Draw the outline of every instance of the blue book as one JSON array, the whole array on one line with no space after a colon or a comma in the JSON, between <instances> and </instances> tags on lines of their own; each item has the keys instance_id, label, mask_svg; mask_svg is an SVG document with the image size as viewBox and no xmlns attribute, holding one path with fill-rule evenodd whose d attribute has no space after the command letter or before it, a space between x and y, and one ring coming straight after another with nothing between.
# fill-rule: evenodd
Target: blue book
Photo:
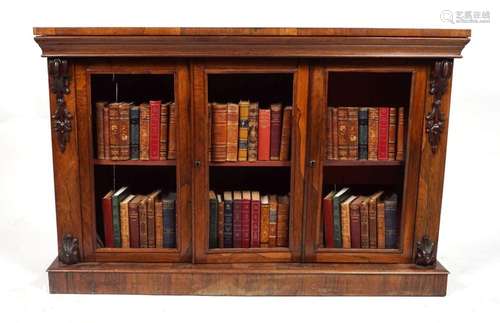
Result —
<instances>
[{"instance_id":1,"label":"blue book","mask_svg":"<svg viewBox=\"0 0 500 323\"><path fill-rule=\"evenodd\" d=\"M163 212L163 248L175 248L176 246L176 193L171 192L167 196L162 198Z\"/></svg>"},{"instance_id":2,"label":"blue book","mask_svg":"<svg viewBox=\"0 0 500 323\"><path fill-rule=\"evenodd\" d=\"M121 248L121 230L120 209L120 205L121 201L125 199L128 194L128 187L122 187L112 195L112 211L113 233L113 244L115 248Z\"/></svg>"},{"instance_id":3,"label":"blue book","mask_svg":"<svg viewBox=\"0 0 500 323\"><path fill-rule=\"evenodd\" d=\"M223 193L224 201L224 219L223 240L223 244L224 248L233 248L233 210L232 191L227 191Z\"/></svg>"},{"instance_id":4,"label":"blue book","mask_svg":"<svg viewBox=\"0 0 500 323\"><path fill-rule=\"evenodd\" d=\"M399 219L397 215L397 194L392 194L384 200L384 207L385 229L385 248L391 249L395 249L399 248Z\"/></svg>"},{"instance_id":5,"label":"blue book","mask_svg":"<svg viewBox=\"0 0 500 323\"><path fill-rule=\"evenodd\" d=\"M131 160L139 160L139 141L140 131L139 127L140 113L139 106L133 106L130 110L130 154Z\"/></svg>"},{"instance_id":6,"label":"blue book","mask_svg":"<svg viewBox=\"0 0 500 323\"><path fill-rule=\"evenodd\" d=\"M359 156L358 156L360 160L368 160L368 108L364 107L359 109L358 116L358 132Z\"/></svg>"},{"instance_id":7,"label":"blue book","mask_svg":"<svg viewBox=\"0 0 500 323\"><path fill-rule=\"evenodd\" d=\"M345 201L350 195L349 192L350 188L343 188L334 195L333 200L333 228L334 238L333 240L334 244L334 248L342 248L342 235L341 212L341 203Z\"/></svg>"},{"instance_id":8,"label":"blue book","mask_svg":"<svg viewBox=\"0 0 500 323\"><path fill-rule=\"evenodd\" d=\"M217 199L216 195L214 191L209 191L209 248L218 248L217 229Z\"/></svg>"}]
</instances>

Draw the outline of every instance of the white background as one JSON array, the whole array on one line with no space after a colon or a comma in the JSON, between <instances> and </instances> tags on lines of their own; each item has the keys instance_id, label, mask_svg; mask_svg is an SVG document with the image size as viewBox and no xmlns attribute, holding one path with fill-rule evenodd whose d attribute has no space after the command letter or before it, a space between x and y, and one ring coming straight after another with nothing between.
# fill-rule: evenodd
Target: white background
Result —
<instances>
[{"instance_id":1,"label":"white background","mask_svg":"<svg viewBox=\"0 0 500 323\"><path fill-rule=\"evenodd\" d=\"M498 321L500 256L500 214L498 204L500 179L499 74L498 42L500 29L496 19L500 13L494 1L403 1L387 2L378 0L364 3L341 1L342 5L334 5L332 1L301 0L297 1L195 1L155 2L143 0L108 2L102 1L57 1L43 0L31 3L3 0L0 5L1 44L0 75L0 317L2 322L28 322L33 320L59 322L142 322L165 321L176 322L195 321L241 322L274 321L306 321L342 322L382 320L386 322L435 322L461 319L465 321ZM448 296L443 298L285 297L214 297L50 295L45 270L57 254L46 64L32 38L32 26L113 26L316 27L472 28L472 41L463 52L464 58L455 61L439 252L438 259L450 270ZM442 22L439 17L442 10L489 10L492 22L488 24L454 24Z\"/></svg>"}]
</instances>

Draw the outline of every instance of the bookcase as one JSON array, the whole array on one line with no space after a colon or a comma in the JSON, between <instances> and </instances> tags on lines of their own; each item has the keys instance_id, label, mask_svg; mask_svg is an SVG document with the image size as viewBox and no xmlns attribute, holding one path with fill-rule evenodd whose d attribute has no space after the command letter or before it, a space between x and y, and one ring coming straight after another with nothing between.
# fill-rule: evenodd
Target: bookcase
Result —
<instances>
[{"instance_id":1,"label":"bookcase","mask_svg":"<svg viewBox=\"0 0 500 323\"><path fill-rule=\"evenodd\" d=\"M194 28L34 28L35 38L48 62L58 243L58 255L48 270L50 293L183 294L208 295L384 295L445 296L448 271L436 260L450 103L453 63L470 39L470 30L452 29Z\"/></svg>"}]
</instances>

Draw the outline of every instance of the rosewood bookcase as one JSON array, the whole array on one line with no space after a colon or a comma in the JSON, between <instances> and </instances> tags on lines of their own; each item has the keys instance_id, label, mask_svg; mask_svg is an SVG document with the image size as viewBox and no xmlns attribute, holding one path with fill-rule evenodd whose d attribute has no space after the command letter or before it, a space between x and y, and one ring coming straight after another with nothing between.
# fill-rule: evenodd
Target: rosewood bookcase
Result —
<instances>
[{"instance_id":1,"label":"rosewood bookcase","mask_svg":"<svg viewBox=\"0 0 500 323\"><path fill-rule=\"evenodd\" d=\"M35 39L48 63L58 244L58 256L48 269L50 293L69 293L240 295L403 295L442 296L446 294L448 272L436 259L438 241L453 63L470 39L470 30L449 29L197 28L34 28ZM215 162L210 159L210 102L232 102L250 98L268 106L277 101L292 107L290 127L290 160L256 161ZM160 160L110 160L97 158L96 102L144 102L152 99L176 103L175 158ZM210 190L224 191L246 189L278 192L289 195L288 247L240 248L209 248ZM337 191L346 185L362 192L383 189L398 193L398 247L384 248L334 248L325 246L322 202L329 190ZM112 248L103 246L102 197L110 190L125 185L144 193L160 188L176 193L175 248ZM330 159L327 155L330 107L384 107L399 107L404 115L404 158L388 160Z\"/></svg>"}]
</instances>

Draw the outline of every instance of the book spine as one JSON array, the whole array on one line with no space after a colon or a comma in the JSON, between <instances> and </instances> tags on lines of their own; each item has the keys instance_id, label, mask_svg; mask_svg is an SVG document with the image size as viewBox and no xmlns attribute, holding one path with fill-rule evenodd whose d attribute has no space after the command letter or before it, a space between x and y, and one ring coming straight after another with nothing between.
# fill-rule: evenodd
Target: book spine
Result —
<instances>
[{"instance_id":1,"label":"book spine","mask_svg":"<svg viewBox=\"0 0 500 323\"><path fill-rule=\"evenodd\" d=\"M339 198L334 198L333 201L333 240L334 248L342 248L342 229L340 209L340 202Z\"/></svg>"},{"instance_id":2,"label":"book spine","mask_svg":"<svg viewBox=\"0 0 500 323\"><path fill-rule=\"evenodd\" d=\"M361 229L361 248L369 248L369 215L368 204L365 200L365 202L361 203L360 209Z\"/></svg>"},{"instance_id":3,"label":"book spine","mask_svg":"<svg viewBox=\"0 0 500 323\"><path fill-rule=\"evenodd\" d=\"M260 216L261 218L260 210L261 212L260 205L260 199L259 201L255 200L251 200L251 238L250 245L252 248L256 248L260 247Z\"/></svg>"},{"instance_id":4,"label":"book spine","mask_svg":"<svg viewBox=\"0 0 500 323\"><path fill-rule=\"evenodd\" d=\"M278 216L277 203L276 199L271 199L270 203L269 228L269 247L276 247L277 243L277 224Z\"/></svg>"},{"instance_id":5,"label":"book spine","mask_svg":"<svg viewBox=\"0 0 500 323\"><path fill-rule=\"evenodd\" d=\"M170 160L176 159L176 132L177 114L177 110L176 103L175 102L170 104L169 108L168 125L168 147L167 158Z\"/></svg>"},{"instance_id":6,"label":"book spine","mask_svg":"<svg viewBox=\"0 0 500 323\"><path fill-rule=\"evenodd\" d=\"M140 153L140 160L149 160L149 141L150 119L150 109L149 105L145 104L141 104L140 107L140 127L139 125L140 131L140 147L139 145Z\"/></svg>"},{"instance_id":7,"label":"book spine","mask_svg":"<svg viewBox=\"0 0 500 323\"><path fill-rule=\"evenodd\" d=\"M351 247L354 248L361 248L361 227L360 210L359 203L351 203L350 208L350 217L351 239Z\"/></svg>"},{"instance_id":8,"label":"book spine","mask_svg":"<svg viewBox=\"0 0 500 323\"><path fill-rule=\"evenodd\" d=\"M378 160L388 160L388 142L389 120L389 108L383 107L379 107L379 119L378 150Z\"/></svg>"},{"instance_id":9,"label":"book spine","mask_svg":"<svg viewBox=\"0 0 500 323\"><path fill-rule=\"evenodd\" d=\"M270 150L270 160L279 160L280 154L280 145L282 125L281 122L282 120L281 111L282 109L280 104L276 104L271 106L271 118L270 123L271 127Z\"/></svg>"},{"instance_id":10,"label":"book spine","mask_svg":"<svg viewBox=\"0 0 500 323\"><path fill-rule=\"evenodd\" d=\"M337 112L338 144L338 159L345 160L349 159L349 134L348 130L349 126L348 109L346 108L340 107L336 108Z\"/></svg>"},{"instance_id":11,"label":"book spine","mask_svg":"<svg viewBox=\"0 0 500 323\"><path fill-rule=\"evenodd\" d=\"M385 247L391 249L397 249L399 240L399 228L397 214L397 199L389 199L384 202L385 214L384 213L385 219Z\"/></svg>"},{"instance_id":12,"label":"book spine","mask_svg":"<svg viewBox=\"0 0 500 323\"><path fill-rule=\"evenodd\" d=\"M164 237L163 228L164 228L163 219L163 205L162 201L159 199L154 202L154 206L155 228L155 244L156 248L161 248L164 244L164 240L163 242Z\"/></svg>"},{"instance_id":13,"label":"book spine","mask_svg":"<svg viewBox=\"0 0 500 323\"><path fill-rule=\"evenodd\" d=\"M348 159L351 160L358 160L358 131L359 133L358 126L358 120L359 108L354 107L350 107L348 110L348 140L349 138Z\"/></svg>"},{"instance_id":14,"label":"book spine","mask_svg":"<svg viewBox=\"0 0 500 323\"><path fill-rule=\"evenodd\" d=\"M155 248L155 239L156 241L155 232L155 199L151 198L148 198L147 203L147 242L148 248Z\"/></svg>"},{"instance_id":15,"label":"book spine","mask_svg":"<svg viewBox=\"0 0 500 323\"><path fill-rule=\"evenodd\" d=\"M277 232L276 245L279 247L288 247L288 238L289 234L288 230L289 218L289 202L287 196L283 196L278 199L278 204L277 217L278 215L277 224Z\"/></svg>"},{"instance_id":16,"label":"book spine","mask_svg":"<svg viewBox=\"0 0 500 323\"><path fill-rule=\"evenodd\" d=\"M242 243L241 247L244 248L249 248L250 246L250 236L251 214L251 210L250 212L251 205L251 201L246 199L242 200L241 201L241 225L242 239Z\"/></svg>"},{"instance_id":17,"label":"book spine","mask_svg":"<svg viewBox=\"0 0 500 323\"><path fill-rule=\"evenodd\" d=\"M378 160L378 139L379 115L378 108L370 107L368 110L368 160Z\"/></svg>"},{"instance_id":18,"label":"book spine","mask_svg":"<svg viewBox=\"0 0 500 323\"><path fill-rule=\"evenodd\" d=\"M271 134L270 130L271 124L270 126L271 111L268 109L260 109L258 119L259 117L258 126L258 160L262 160L266 161L270 159L270 138Z\"/></svg>"},{"instance_id":19,"label":"book spine","mask_svg":"<svg viewBox=\"0 0 500 323\"><path fill-rule=\"evenodd\" d=\"M133 248L139 248L140 246L139 219L138 208L138 204L136 203L129 203L129 211L128 209L129 217L130 241L130 247Z\"/></svg>"},{"instance_id":20,"label":"book spine","mask_svg":"<svg viewBox=\"0 0 500 323\"><path fill-rule=\"evenodd\" d=\"M109 143L110 149L110 160L120 160L120 117L119 104L115 103L111 103L109 109L109 130L110 132L109 137L110 145Z\"/></svg>"},{"instance_id":21,"label":"book spine","mask_svg":"<svg viewBox=\"0 0 500 323\"><path fill-rule=\"evenodd\" d=\"M351 248L351 237L350 232L351 234L350 221L350 212L349 204L343 203L341 205L341 217L342 233L341 231L342 239L342 247L345 248Z\"/></svg>"},{"instance_id":22,"label":"book spine","mask_svg":"<svg viewBox=\"0 0 500 323\"><path fill-rule=\"evenodd\" d=\"M220 248L224 248L224 202L222 201L218 201L217 204L217 233L218 247Z\"/></svg>"},{"instance_id":23,"label":"book spine","mask_svg":"<svg viewBox=\"0 0 500 323\"><path fill-rule=\"evenodd\" d=\"M161 104L160 109L160 138L159 159L162 160L166 160L168 157L168 104Z\"/></svg>"},{"instance_id":24,"label":"book spine","mask_svg":"<svg viewBox=\"0 0 500 323\"><path fill-rule=\"evenodd\" d=\"M130 248L129 232L129 222L128 207L128 203L124 201L123 200L120 204L120 223L121 243L121 247L124 248Z\"/></svg>"},{"instance_id":25,"label":"book spine","mask_svg":"<svg viewBox=\"0 0 500 323\"><path fill-rule=\"evenodd\" d=\"M217 233L217 212L218 214L217 199L212 197L209 201L210 212L209 223L209 248L217 248L218 246Z\"/></svg>"},{"instance_id":26,"label":"book spine","mask_svg":"<svg viewBox=\"0 0 500 323\"><path fill-rule=\"evenodd\" d=\"M396 156L396 138L398 113L397 108L392 107L390 108L389 109L389 118L388 139L388 159L391 160L395 160Z\"/></svg>"},{"instance_id":27,"label":"book spine","mask_svg":"<svg viewBox=\"0 0 500 323\"><path fill-rule=\"evenodd\" d=\"M227 154L226 161L238 161L238 142L239 120L239 106L233 103L229 103L227 106Z\"/></svg>"},{"instance_id":28,"label":"book spine","mask_svg":"<svg viewBox=\"0 0 500 323\"><path fill-rule=\"evenodd\" d=\"M103 159L105 158L104 149L104 111L105 103L103 102L97 102L96 105L96 115L97 149L97 158L99 159Z\"/></svg>"},{"instance_id":29,"label":"book spine","mask_svg":"<svg viewBox=\"0 0 500 323\"><path fill-rule=\"evenodd\" d=\"M292 107L286 107L283 111L283 115L282 128L280 146L280 152L279 159L284 161L285 160L289 160L290 150L291 125L292 117Z\"/></svg>"},{"instance_id":30,"label":"book spine","mask_svg":"<svg viewBox=\"0 0 500 323\"><path fill-rule=\"evenodd\" d=\"M332 134L333 148L332 146L333 152L333 159L338 161L339 157L339 144L338 123L338 109L334 108L332 112L332 122L331 126L332 130Z\"/></svg>"},{"instance_id":31,"label":"book spine","mask_svg":"<svg viewBox=\"0 0 500 323\"><path fill-rule=\"evenodd\" d=\"M241 248L242 246L242 233L241 204L241 200L236 200L234 201L233 202L233 247L236 248Z\"/></svg>"},{"instance_id":32,"label":"book spine","mask_svg":"<svg viewBox=\"0 0 500 323\"><path fill-rule=\"evenodd\" d=\"M214 126L213 130L212 155L212 161L218 161L216 162L226 161L227 157L227 104L215 104L213 108L213 118Z\"/></svg>"},{"instance_id":33,"label":"book spine","mask_svg":"<svg viewBox=\"0 0 500 323\"><path fill-rule=\"evenodd\" d=\"M359 122L358 120L359 128L359 159L363 160L367 160L368 158L368 108L360 108L359 111Z\"/></svg>"},{"instance_id":34,"label":"book spine","mask_svg":"<svg viewBox=\"0 0 500 323\"><path fill-rule=\"evenodd\" d=\"M269 215L270 217L269 210L269 204L261 204L261 212L260 233L260 247L265 248L265 247L269 247L269 224L270 220Z\"/></svg>"},{"instance_id":35,"label":"book spine","mask_svg":"<svg viewBox=\"0 0 500 323\"><path fill-rule=\"evenodd\" d=\"M333 124L333 120L334 108L332 107L328 107L327 112L327 118L326 123L327 121L326 130L326 139L327 137L326 144L327 142L326 149L326 155L327 160L333 160L333 130L332 126Z\"/></svg>"},{"instance_id":36,"label":"book spine","mask_svg":"<svg viewBox=\"0 0 500 323\"><path fill-rule=\"evenodd\" d=\"M243 101L239 103L239 142L238 161L247 161L248 157L248 127L249 107L250 103L247 101Z\"/></svg>"},{"instance_id":37,"label":"book spine","mask_svg":"<svg viewBox=\"0 0 500 323\"><path fill-rule=\"evenodd\" d=\"M130 139L129 135L130 131L130 106L128 103L124 103L120 105L119 109L120 117L119 125L120 129L120 141L119 146L120 144L119 160L130 160Z\"/></svg>"},{"instance_id":38,"label":"book spine","mask_svg":"<svg viewBox=\"0 0 500 323\"><path fill-rule=\"evenodd\" d=\"M140 112L138 106L135 106L130 109L130 155L132 160L139 160L140 153L139 150L139 136L140 138L139 132Z\"/></svg>"},{"instance_id":39,"label":"book spine","mask_svg":"<svg viewBox=\"0 0 500 323\"><path fill-rule=\"evenodd\" d=\"M109 106L105 106L103 110L103 132L104 152L104 159L110 160L108 159L112 158L110 156L110 133L109 112Z\"/></svg>"},{"instance_id":40,"label":"book spine","mask_svg":"<svg viewBox=\"0 0 500 323\"><path fill-rule=\"evenodd\" d=\"M248 161L256 161L258 152L257 153L258 145L258 115L259 111L258 107L258 103L251 103L249 107L248 126Z\"/></svg>"},{"instance_id":41,"label":"book spine","mask_svg":"<svg viewBox=\"0 0 500 323\"><path fill-rule=\"evenodd\" d=\"M326 248L334 248L334 238L333 240L334 235L333 220L333 200L325 197L322 201L323 224L324 230L324 242Z\"/></svg>"},{"instance_id":42,"label":"book spine","mask_svg":"<svg viewBox=\"0 0 500 323\"><path fill-rule=\"evenodd\" d=\"M138 208L139 218L139 247L142 248L147 248L148 246L148 231L147 210L147 201L146 197L145 199L141 201Z\"/></svg>"},{"instance_id":43,"label":"book spine","mask_svg":"<svg viewBox=\"0 0 500 323\"><path fill-rule=\"evenodd\" d=\"M214 133L213 128L214 127L213 120L213 104L209 103L208 103L207 107L207 111L208 115L207 114L208 124L208 134L209 132L208 139L208 162L212 161L212 146L214 141L213 137Z\"/></svg>"},{"instance_id":44,"label":"book spine","mask_svg":"<svg viewBox=\"0 0 500 323\"><path fill-rule=\"evenodd\" d=\"M369 224L369 248L377 248L377 200L371 200L368 204Z\"/></svg>"},{"instance_id":45,"label":"book spine","mask_svg":"<svg viewBox=\"0 0 500 323\"><path fill-rule=\"evenodd\" d=\"M106 198L106 197L102 199L103 224L104 228L105 247L110 248L114 247L113 228L113 217L112 202L111 198Z\"/></svg>"},{"instance_id":46,"label":"book spine","mask_svg":"<svg viewBox=\"0 0 500 323\"><path fill-rule=\"evenodd\" d=\"M166 200L164 200L163 209L163 221L164 225L163 232L164 236L163 240L164 242L163 246L166 248L175 248L176 246L176 201L172 196Z\"/></svg>"},{"instance_id":47,"label":"book spine","mask_svg":"<svg viewBox=\"0 0 500 323\"><path fill-rule=\"evenodd\" d=\"M233 205L232 201L224 201L224 248L232 248L233 246Z\"/></svg>"},{"instance_id":48,"label":"book spine","mask_svg":"<svg viewBox=\"0 0 500 323\"><path fill-rule=\"evenodd\" d=\"M399 107L398 110L398 115L397 136L397 145L396 160L400 161L404 160L404 139L405 135L404 134L405 130L404 113L404 107Z\"/></svg>"},{"instance_id":49,"label":"book spine","mask_svg":"<svg viewBox=\"0 0 500 323\"><path fill-rule=\"evenodd\" d=\"M379 201L377 204L377 247L381 249L385 249L385 221L384 214L385 212L384 203Z\"/></svg>"},{"instance_id":50,"label":"book spine","mask_svg":"<svg viewBox=\"0 0 500 323\"><path fill-rule=\"evenodd\" d=\"M150 154L149 159L152 160L159 160L160 148L160 119L161 101L150 101L150 133L149 138L150 140L149 145L150 149L149 154Z\"/></svg>"},{"instance_id":51,"label":"book spine","mask_svg":"<svg viewBox=\"0 0 500 323\"><path fill-rule=\"evenodd\" d=\"M113 196L112 200L113 228L113 245L116 249L121 247L121 233L120 206L120 199L117 197Z\"/></svg>"}]
</instances>

